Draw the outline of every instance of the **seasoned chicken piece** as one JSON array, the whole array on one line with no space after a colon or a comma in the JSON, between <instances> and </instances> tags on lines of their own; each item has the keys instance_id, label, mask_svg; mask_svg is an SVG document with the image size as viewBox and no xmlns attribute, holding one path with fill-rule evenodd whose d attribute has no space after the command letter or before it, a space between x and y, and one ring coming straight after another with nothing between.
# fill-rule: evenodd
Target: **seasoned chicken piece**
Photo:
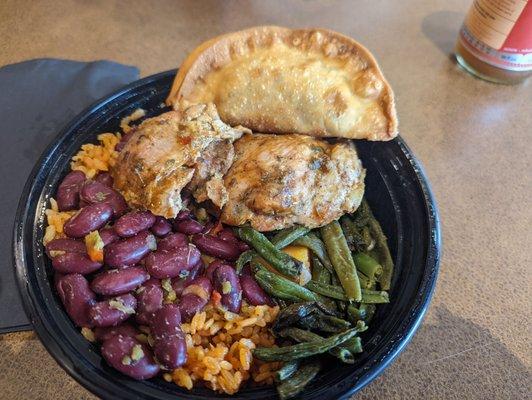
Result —
<instances>
[{"instance_id":1,"label":"seasoned chicken piece","mask_svg":"<svg viewBox=\"0 0 532 400\"><path fill-rule=\"evenodd\" d=\"M235 159L224 179L229 198L222 211L221 221L231 225L242 225L249 222L252 227L260 231L269 231L285 228L297 224L312 228L319 227L339 218L343 214L355 211L363 197L365 172L353 144L347 141L340 141L334 144L307 136L293 134L289 135L271 135L257 134L244 136L235 143Z\"/></svg>"},{"instance_id":2,"label":"seasoned chicken piece","mask_svg":"<svg viewBox=\"0 0 532 400\"><path fill-rule=\"evenodd\" d=\"M231 140L214 141L208 146L205 149L197 160L194 174L190 182L187 187L192 193L199 203L210 199L219 209L223 206L227 200L227 194L223 180L223 175L229 170L234 158L234 148Z\"/></svg>"},{"instance_id":3,"label":"seasoned chicken piece","mask_svg":"<svg viewBox=\"0 0 532 400\"><path fill-rule=\"evenodd\" d=\"M203 200L209 199L209 194L213 194L212 202L222 208L226 196L224 186L220 187L220 176L226 172L232 161L233 153L232 142L240 137L246 129L232 128L221 121L213 104L207 105L194 105L180 111L171 111L145 121L138 127L122 150L112 171L115 186L122 194L131 207L151 210L154 214L173 218L182 208L181 190L193 180L192 192ZM217 160L219 147L224 150L223 160Z\"/></svg>"}]
</instances>

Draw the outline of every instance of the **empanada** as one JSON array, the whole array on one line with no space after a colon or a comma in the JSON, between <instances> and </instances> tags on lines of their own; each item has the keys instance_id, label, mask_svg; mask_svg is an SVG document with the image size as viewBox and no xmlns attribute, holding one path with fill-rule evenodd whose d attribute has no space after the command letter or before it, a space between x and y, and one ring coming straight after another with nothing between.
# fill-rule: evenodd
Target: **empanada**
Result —
<instances>
[{"instance_id":1,"label":"empanada","mask_svg":"<svg viewBox=\"0 0 532 400\"><path fill-rule=\"evenodd\" d=\"M175 106L184 100L196 103L214 102L223 121L231 125L243 125L257 132L274 133L296 133L322 137L337 137L374 140L389 140L397 135L397 120L392 89L383 76L374 58L366 48L352 39L338 33L323 29L290 29L272 26L253 28L221 36L207 41L194 50L182 64L173 84L167 103Z\"/></svg>"}]
</instances>

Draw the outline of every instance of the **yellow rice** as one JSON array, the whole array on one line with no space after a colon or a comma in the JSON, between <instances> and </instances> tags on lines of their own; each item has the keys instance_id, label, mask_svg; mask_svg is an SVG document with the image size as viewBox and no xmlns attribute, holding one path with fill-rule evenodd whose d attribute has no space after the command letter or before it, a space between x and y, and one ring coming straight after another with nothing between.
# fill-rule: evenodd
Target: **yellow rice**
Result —
<instances>
[{"instance_id":1,"label":"yellow rice","mask_svg":"<svg viewBox=\"0 0 532 400\"><path fill-rule=\"evenodd\" d=\"M118 156L118 152L114 150L116 146L120 141L121 137L121 133L103 133L97 136L100 143L99 145L89 143L81 145L81 150L72 158L71 167L72 170L78 170L84 172L88 178L93 178L98 172L107 171L114 165Z\"/></svg>"},{"instance_id":2,"label":"yellow rice","mask_svg":"<svg viewBox=\"0 0 532 400\"><path fill-rule=\"evenodd\" d=\"M52 240L56 238L60 238L65 236L63 232L63 227L64 223L74 215L76 211L70 211L62 212L58 211L57 201L53 198L50 198L50 208L45 210L45 212L47 219L47 228L46 226L43 242L45 245Z\"/></svg>"},{"instance_id":3,"label":"yellow rice","mask_svg":"<svg viewBox=\"0 0 532 400\"><path fill-rule=\"evenodd\" d=\"M195 383L201 381L213 390L230 394L236 393L244 382L250 378L258 384L272 384L274 372L280 367L280 363L265 363L252 357L252 350L258 346L273 347L275 340L267 328L274 321L279 311L279 307L259 306L253 306L243 303L240 314L235 314L216 307L210 304L201 312L196 314L190 323L181 324L186 336L188 360L184 366L173 371L172 378L176 384L187 389L191 389Z\"/></svg>"}]
</instances>

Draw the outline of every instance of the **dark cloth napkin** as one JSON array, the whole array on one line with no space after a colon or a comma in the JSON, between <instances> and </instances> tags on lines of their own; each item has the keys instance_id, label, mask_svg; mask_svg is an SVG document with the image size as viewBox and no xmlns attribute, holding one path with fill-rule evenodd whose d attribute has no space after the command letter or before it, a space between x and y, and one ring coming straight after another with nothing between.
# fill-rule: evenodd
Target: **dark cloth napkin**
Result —
<instances>
[{"instance_id":1,"label":"dark cloth napkin","mask_svg":"<svg viewBox=\"0 0 532 400\"><path fill-rule=\"evenodd\" d=\"M138 68L107 61L100 61L88 63L53 59L38 59L5 66L0 69L0 147L2 151L0 158L0 188L2 194L0 204L0 255L0 333L31 329L31 325L23 310L15 280L14 267L11 256L13 223L18 202L27 177L42 152L68 122L90 104L138 78L139 72Z\"/></svg>"}]
</instances>

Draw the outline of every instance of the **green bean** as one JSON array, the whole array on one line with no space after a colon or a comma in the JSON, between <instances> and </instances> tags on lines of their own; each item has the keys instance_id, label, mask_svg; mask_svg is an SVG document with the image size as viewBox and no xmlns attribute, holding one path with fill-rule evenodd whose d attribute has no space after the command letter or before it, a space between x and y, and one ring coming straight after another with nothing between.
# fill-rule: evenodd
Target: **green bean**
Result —
<instances>
[{"instance_id":1,"label":"green bean","mask_svg":"<svg viewBox=\"0 0 532 400\"><path fill-rule=\"evenodd\" d=\"M274 268L282 274L290 276L297 276L301 273L302 263L276 248L263 234L249 227L241 227L237 229L238 236L243 240L253 246L256 252L262 257Z\"/></svg>"},{"instance_id":2,"label":"green bean","mask_svg":"<svg viewBox=\"0 0 532 400\"><path fill-rule=\"evenodd\" d=\"M381 275L383 271L382 266L372 257L365 253L357 253L353 255L353 259L357 267L357 270L363 273L367 277L372 280Z\"/></svg>"},{"instance_id":3,"label":"green bean","mask_svg":"<svg viewBox=\"0 0 532 400\"><path fill-rule=\"evenodd\" d=\"M299 237L309 232L309 229L304 227L294 227L292 228L288 228L281 231L272 239L271 243L279 250L287 246ZM236 262L236 270L239 275L246 263L250 263L253 258L259 256L255 250L248 250L240 255Z\"/></svg>"},{"instance_id":4,"label":"green bean","mask_svg":"<svg viewBox=\"0 0 532 400\"><path fill-rule=\"evenodd\" d=\"M393 274L394 264L388 247L387 240L378 221L375 218L367 202L363 201L364 211L369 217L367 224L376 243L376 250L379 255L379 261L383 268L379 281L382 290L389 290L391 286L391 282Z\"/></svg>"},{"instance_id":5,"label":"green bean","mask_svg":"<svg viewBox=\"0 0 532 400\"><path fill-rule=\"evenodd\" d=\"M281 310L272 327L273 332L278 332L284 328L296 326L310 330L320 330L326 332L337 333L349 328L351 326L349 322L337 317L338 314L336 310L331 310L326 307L320 302L303 302L299 301L289 305Z\"/></svg>"},{"instance_id":6,"label":"green bean","mask_svg":"<svg viewBox=\"0 0 532 400\"><path fill-rule=\"evenodd\" d=\"M335 300L318 294L314 293L317 299L317 303L319 304L321 309L328 314L333 315L339 315L336 304Z\"/></svg>"},{"instance_id":7,"label":"green bean","mask_svg":"<svg viewBox=\"0 0 532 400\"><path fill-rule=\"evenodd\" d=\"M361 203L355 212L352 216L353 217L353 221L356 227L361 228L368 224L368 222L371 216L369 206L366 200L364 198Z\"/></svg>"},{"instance_id":8,"label":"green bean","mask_svg":"<svg viewBox=\"0 0 532 400\"><path fill-rule=\"evenodd\" d=\"M376 308L375 304L369 304L365 303L367 304L361 304L360 307L360 311L364 313L365 314L364 321L367 323L369 323L373 317L374 313L375 315Z\"/></svg>"},{"instance_id":9,"label":"green bean","mask_svg":"<svg viewBox=\"0 0 532 400\"><path fill-rule=\"evenodd\" d=\"M325 284L316 282L312 280L307 283L305 287L314 292L325 296L339 300L346 301L348 300L343 288L339 286ZM389 298L387 291L380 291L364 289L361 289L361 296L360 303L389 303Z\"/></svg>"},{"instance_id":10,"label":"green bean","mask_svg":"<svg viewBox=\"0 0 532 400\"><path fill-rule=\"evenodd\" d=\"M365 315L366 317L365 311L360 308L357 308L354 304L350 304L347 308L347 318L353 323L355 323L362 320L365 320Z\"/></svg>"},{"instance_id":11,"label":"green bean","mask_svg":"<svg viewBox=\"0 0 532 400\"><path fill-rule=\"evenodd\" d=\"M323 239L332 264L344 289L347 296L348 300L361 301L361 289L355 265L341 228L337 221L333 221L320 229L322 234Z\"/></svg>"},{"instance_id":12,"label":"green bean","mask_svg":"<svg viewBox=\"0 0 532 400\"><path fill-rule=\"evenodd\" d=\"M276 299L279 299L290 302L300 302L301 300L300 298L291 294L284 292L270 283L267 279L259 275L255 275L255 278L258 284L272 297Z\"/></svg>"},{"instance_id":13,"label":"green bean","mask_svg":"<svg viewBox=\"0 0 532 400\"><path fill-rule=\"evenodd\" d=\"M298 342L308 342L323 339L323 337L315 333L297 328L288 328L278 333L280 337L288 337ZM347 348L343 348L343 345L329 349L328 353L338 358L342 361L346 363L354 363L354 356Z\"/></svg>"},{"instance_id":14,"label":"green bean","mask_svg":"<svg viewBox=\"0 0 532 400\"><path fill-rule=\"evenodd\" d=\"M299 245L309 248L319 259L322 262L323 266L329 270L329 272L335 271L332 265L324 243L320 240L314 232L309 232L308 234L297 239L292 243Z\"/></svg>"},{"instance_id":15,"label":"green bean","mask_svg":"<svg viewBox=\"0 0 532 400\"><path fill-rule=\"evenodd\" d=\"M252 250L247 250L241 254L237 260L235 265L237 273L240 274L245 265L250 262L256 256L256 252Z\"/></svg>"},{"instance_id":16,"label":"green bean","mask_svg":"<svg viewBox=\"0 0 532 400\"><path fill-rule=\"evenodd\" d=\"M308 289L314 292L327 297L336 299L338 300L347 301L347 298L343 289L339 286L332 285L318 282L311 280L304 286Z\"/></svg>"},{"instance_id":17,"label":"green bean","mask_svg":"<svg viewBox=\"0 0 532 400\"><path fill-rule=\"evenodd\" d=\"M307 234L311 230L305 227L299 226L294 226L294 227L281 230L272 238L271 242L277 249L281 249L289 245L297 239Z\"/></svg>"},{"instance_id":18,"label":"green bean","mask_svg":"<svg viewBox=\"0 0 532 400\"><path fill-rule=\"evenodd\" d=\"M312 261L312 279L317 282L326 283L331 283L331 273L323 265L317 256L313 252L310 257ZM336 303L333 299L324 296L318 295L319 301L324 304L330 310L336 311L337 307Z\"/></svg>"},{"instance_id":19,"label":"green bean","mask_svg":"<svg viewBox=\"0 0 532 400\"><path fill-rule=\"evenodd\" d=\"M341 313L345 314L347 309L347 303L344 301L339 300L335 300L338 309ZM336 273L333 271L331 274L331 283L336 286L340 286L340 282L338 278Z\"/></svg>"},{"instance_id":20,"label":"green bean","mask_svg":"<svg viewBox=\"0 0 532 400\"><path fill-rule=\"evenodd\" d=\"M319 282L326 283L330 283L331 275L327 269L323 265L319 260L316 255L312 253L311 255L312 265L312 280ZM325 305L328 309L332 310L336 310L337 307L335 301L329 298L324 296L318 295L319 301Z\"/></svg>"},{"instance_id":21,"label":"green bean","mask_svg":"<svg viewBox=\"0 0 532 400\"><path fill-rule=\"evenodd\" d=\"M359 336L356 336L351 339L345 342L340 347L344 348L349 351L353 354L361 353L363 351L361 339Z\"/></svg>"},{"instance_id":22,"label":"green bean","mask_svg":"<svg viewBox=\"0 0 532 400\"><path fill-rule=\"evenodd\" d=\"M375 279L371 280L359 271L357 269L357 274L360 282L361 288L366 289L368 289L374 286L375 282Z\"/></svg>"},{"instance_id":23,"label":"green bean","mask_svg":"<svg viewBox=\"0 0 532 400\"><path fill-rule=\"evenodd\" d=\"M370 232L370 230L368 226L364 226L361 230L361 237L364 244L363 252L364 251L370 251L375 248L375 243L376 243Z\"/></svg>"},{"instance_id":24,"label":"green bean","mask_svg":"<svg viewBox=\"0 0 532 400\"><path fill-rule=\"evenodd\" d=\"M362 297L361 302L367 304L372 304L389 303L389 297L388 292L384 291L370 290L362 290Z\"/></svg>"},{"instance_id":25,"label":"green bean","mask_svg":"<svg viewBox=\"0 0 532 400\"><path fill-rule=\"evenodd\" d=\"M284 363L284 364L280 369L275 372L274 378L276 382L281 382L285 380L294 374L298 369L300 364L300 360L294 360Z\"/></svg>"},{"instance_id":26,"label":"green bean","mask_svg":"<svg viewBox=\"0 0 532 400\"><path fill-rule=\"evenodd\" d=\"M299 324L303 320L308 316L318 311L317 307L315 302L298 302L288 306L285 308L281 309L274 323L272 328L274 332L278 331L287 327Z\"/></svg>"},{"instance_id":27,"label":"green bean","mask_svg":"<svg viewBox=\"0 0 532 400\"><path fill-rule=\"evenodd\" d=\"M310 342L301 343L294 345L279 348L267 347L261 347L253 350L253 355L257 358L267 362L276 361L286 361L303 358L326 352L330 349L339 345L355 336L358 332L358 328L353 328L348 330L326 338Z\"/></svg>"},{"instance_id":28,"label":"green bean","mask_svg":"<svg viewBox=\"0 0 532 400\"><path fill-rule=\"evenodd\" d=\"M322 366L318 360L315 360L303 366L296 372L290 377L292 379L286 380L277 386L277 391L279 396L281 400L289 399L294 397L302 391L309 382L313 380L320 370Z\"/></svg>"},{"instance_id":29,"label":"green bean","mask_svg":"<svg viewBox=\"0 0 532 400\"><path fill-rule=\"evenodd\" d=\"M275 297L279 297L288 300L295 297L301 300L312 301L317 300L316 296L309 290L279 275L272 273L259 263L258 262L254 263L252 261L253 269L255 273L255 277L271 286L271 287L275 293L269 293ZM289 298L283 297L283 295L288 295Z\"/></svg>"},{"instance_id":30,"label":"green bean","mask_svg":"<svg viewBox=\"0 0 532 400\"><path fill-rule=\"evenodd\" d=\"M325 332L340 332L351 327L351 324L347 321L343 319L333 316L328 315L324 315L320 317L322 318L317 318L318 326L319 329Z\"/></svg>"},{"instance_id":31,"label":"green bean","mask_svg":"<svg viewBox=\"0 0 532 400\"><path fill-rule=\"evenodd\" d=\"M365 251L367 248L367 244L364 239L361 233L352 220L346 215L340 218L340 223L348 244L349 248L354 251Z\"/></svg>"},{"instance_id":32,"label":"green bean","mask_svg":"<svg viewBox=\"0 0 532 400\"><path fill-rule=\"evenodd\" d=\"M311 256L312 264L312 279L318 282L326 283L330 283L331 275L328 270L324 267L322 263L317 256L316 256L313 252Z\"/></svg>"}]
</instances>

